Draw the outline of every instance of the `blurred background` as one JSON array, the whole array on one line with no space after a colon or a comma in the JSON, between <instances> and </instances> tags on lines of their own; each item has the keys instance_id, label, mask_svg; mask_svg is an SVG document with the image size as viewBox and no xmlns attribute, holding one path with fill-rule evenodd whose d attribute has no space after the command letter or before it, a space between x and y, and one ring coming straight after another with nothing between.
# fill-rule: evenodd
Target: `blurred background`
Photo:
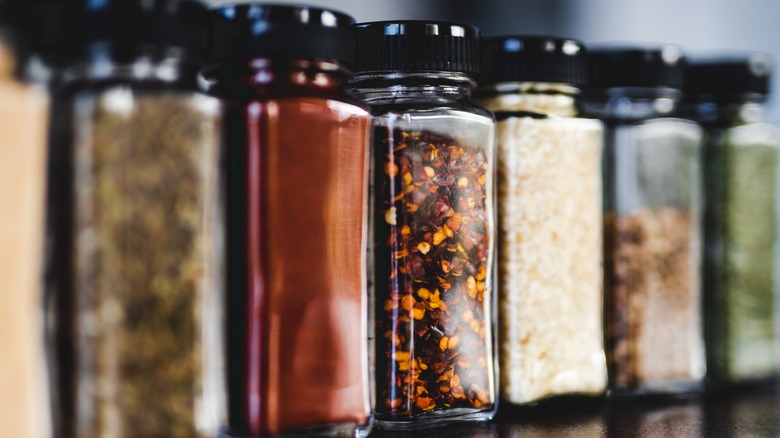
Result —
<instances>
[{"instance_id":1,"label":"blurred background","mask_svg":"<svg viewBox=\"0 0 780 438\"><path fill-rule=\"evenodd\" d=\"M369 21L395 19L436 19L462 22L478 26L486 36L515 33L551 35L575 38L588 43L616 42L661 43L672 43L680 45L691 55L748 50L759 51L771 54L777 66L780 55L780 0L646 0L642 1L610 0L305 0L298 1L273 0L278 3L303 3L336 9L349 13L359 21ZM780 103L774 93L780 90L780 75L775 73L767 117L774 122L780 122ZM232 3L235 0L206 0L214 6Z\"/></svg>"}]
</instances>

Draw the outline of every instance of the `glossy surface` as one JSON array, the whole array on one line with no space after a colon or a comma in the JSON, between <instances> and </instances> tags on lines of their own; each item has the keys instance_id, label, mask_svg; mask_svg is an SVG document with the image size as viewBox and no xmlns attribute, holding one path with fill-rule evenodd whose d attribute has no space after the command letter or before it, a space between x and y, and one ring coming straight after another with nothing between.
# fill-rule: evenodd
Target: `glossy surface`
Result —
<instances>
[{"instance_id":1,"label":"glossy surface","mask_svg":"<svg viewBox=\"0 0 780 438\"><path fill-rule=\"evenodd\" d=\"M498 438L531 437L595 438L610 437L622 438L677 437L695 438L746 437L774 437L780 435L780 390L776 383L766 383L762 386L717 393L683 399L644 398L633 401L621 400L585 399L563 400L532 406L517 408L503 403L493 423L451 426L425 432L428 438ZM371 437L413 437L411 433L376 431Z\"/></svg>"}]
</instances>

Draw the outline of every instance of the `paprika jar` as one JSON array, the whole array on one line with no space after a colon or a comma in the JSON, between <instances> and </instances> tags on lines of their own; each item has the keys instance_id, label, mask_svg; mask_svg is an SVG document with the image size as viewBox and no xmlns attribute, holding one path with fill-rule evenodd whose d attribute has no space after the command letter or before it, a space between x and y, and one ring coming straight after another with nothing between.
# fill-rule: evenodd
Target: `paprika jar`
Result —
<instances>
[{"instance_id":1,"label":"paprika jar","mask_svg":"<svg viewBox=\"0 0 780 438\"><path fill-rule=\"evenodd\" d=\"M590 88L583 102L586 114L602 119L607 124L604 164L605 191L604 256L605 282L605 334L610 388L613 393L677 393L699 388L705 371L701 304L700 300L703 196L702 177L702 129L694 122L672 117L680 99L684 70L682 53L676 46L656 47L607 47L589 50Z\"/></svg>"},{"instance_id":2,"label":"paprika jar","mask_svg":"<svg viewBox=\"0 0 780 438\"><path fill-rule=\"evenodd\" d=\"M8 1L0 1L0 428L6 436L39 438L51 436L50 420L44 351L42 278L44 251L44 223L46 171L46 137L48 126L48 99L46 93L25 72L29 57L27 47L31 36L25 34L30 25L29 20Z\"/></svg>"},{"instance_id":3,"label":"paprika jar","mask_svg":"<svg viewBox=\"0 0 780 438\"><path fill-rule=\"evenodd\" d=\"M366 255L366 207L370 118L367 110L345 92L343 85L350 76L354 61L353 18L334 11L305 6L246 3L215 9L211 25L212 62L205 72L214 94L224 99L224 138L226 177L229 435L245 436L311 433L344 436L364 431L369 415Z\"/></svg>"},{"instance_id":4,"label":"paprika jar","mask_svg":"<svg viewBox=\"0 0 780 438\"><path fill-rule=\"evenodd\" d=\"M67 60L60 66L54 98L51 190L52 238L53 255L51 280L52 344L57 347L52 374L56 385L57 436L210 437L218 433L222 420L222 346L221 323L220 226L218 219L219 101L197 91L200 27L208 11L198 1L108 0L79 4L68 19Z\"/></svg>"},{"instance_id":5,"label":"paprika jar","mask_svg":"<svg viewBox=\"0 0 780 438\"><path fill-rule=\"evenodd\" d=\"M701 123L707 132L705 171L706 191L704 282L705 324L708 378L717 383L740 382L767 378L777 374L780 363L780 342L778 338L778 273L778 182L780 159L780 129L764 121L764 113L772 68L769 56L757 53L695 59L687 66L685 98L681 114Z\"/></svg>"},{"instance_id":6,"label":"paprika jar","mask_svg":"<svg viewBox=\"0 0 780 438\"><path fill-rule=\"evenodd\" d=\"M495 244L494 207L494 119L490 113L472 103L469 97L479 70L479 30L469 26L441 22L391 21L357 24L357 72L351 84L351 92L371 107L373 118L371 197L371 292L374 305L374 338L375 412L378 425L385 428L416 428L448 421L489 420L496 409L495 347L494 342L494 248Z\"/></svg>"},{"instance_id":7,"label":"paprika jar","mask_svg":"<svg viewBox=\"0 0 780 438\"><path fill-rule=\"evenodd\" d=\"M483 45L483 69L477 102L496 114L498 121L498 169L499 295L500 391L502 398L517 404L531 403L547 397L572 394L599 395L606 390L607 376L603 339L602 200L602 159L603 129L601 121L579 117L577 106L581 88L587 84L587 57L585 47L576 40L546 37L511 36L486 39Z\"/></svg>"}]
</instances>

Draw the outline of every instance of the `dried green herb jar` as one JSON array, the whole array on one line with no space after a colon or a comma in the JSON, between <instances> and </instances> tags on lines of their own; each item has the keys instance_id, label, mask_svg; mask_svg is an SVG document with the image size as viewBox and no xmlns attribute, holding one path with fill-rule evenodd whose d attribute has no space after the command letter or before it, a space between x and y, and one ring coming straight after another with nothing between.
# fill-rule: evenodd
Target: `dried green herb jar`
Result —
<instances>
[{"instance_id":1,"label":"dried green herb jar","mask_svg":"<svg viewBox=\"0 0 780 438\"><path fill-rule=\"evenodd\" d=\"M220 242L218 206L219 101L197 92L199 20L207 11L199 2L184 0L180 2L111 0L87 3L74 11L66 64L60 69L61 87L54 96L51 195L53 261L50 282L53 344L57 346L54 364L57 436L160 436L175 437L216 436L222 419L220 311L221 307Z\"/></svg>"},{"instance_id":2,"label":"dried green herb jar","mask_svg":"<svg viewBox=\"0 0 780 438\"><path fill-rule=\"evenodd\" d=\"M705 280L704 289L708 377L717 382L735 382L758 379L775 375L780 367L780 347L777 330L778 306L777 296L778 282L778 185L780 149L780 128L763 122L764 105L769 93L771 62L767 55L759 54L745 54L719 58L703 59L692 62L687 69L686 100L681 112L703 125L707 131L706 162Z\"/></svg>"}]
</instances>

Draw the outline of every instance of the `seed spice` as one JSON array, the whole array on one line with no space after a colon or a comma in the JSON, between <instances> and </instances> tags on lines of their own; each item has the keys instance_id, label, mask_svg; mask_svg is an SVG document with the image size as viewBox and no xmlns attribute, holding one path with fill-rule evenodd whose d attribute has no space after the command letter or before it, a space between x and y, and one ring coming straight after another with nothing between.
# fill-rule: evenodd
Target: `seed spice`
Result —
<instances>
[{"instance_id":1,"label":"seed spice","mask_svg":"<svg viewBox=\"0 0 780 438\"><path fill-rule=\"evenodd\" d=\"M202 339L205 320L203 305L206 294L214 294L211 216L213 212L217 139L216 126L217 105L209 98L184 94L154 95L135 94L125 89L115 89L100 95L83 97L76 100L75 185L75 243L73 265L75 272L77 373L75 374L79 417L75 429L78 436L156 436L187 437L198 436L201 420L198 406L202 401L204 364Z\"/></svg>"},{"instance_id":2,"label":"seed spice","mask_svg":"<svg viewBox=\"0 0 780 438\"><path fill-rule=\"evenodd\" d=\"M377 209L380 214L376 221L375 255L377 322L377 410L380 416L395 419L411 418L429 412L460 408L491 410L495 402L492 386L492 305L490 220L488 208L488 158L485 150L432 132L409 132L379 128L375 132Z\"/></svg>"},{"instance_id":3,"label":"seed spice","mask_svg":"<svg viewBox=\"0 0 780 438\"><path fill-rule=\"evenodd\" d=\"M703 378L704 366L702 361L699 268L699 249L697 243L698 219L685 210L663 207L657 210L641 208L630 214L609 213L605 219L606 254L605 265L606 279L611 291L607 298L605 311L609 365L613 390L673 390L678 386L690 386Z\"/></svg>"},{"instance_id":4,"label":"seed spice","mask_svg":"<svg viewBox=\"0 0 780 438\"><path fill-rule=\"evenodd\" d=\"M602 309L603 305L602 264L602 194L601 171L602 130L600 122L570 117L539 118L511 116L500 119L498 125L498 181L500 248L499 268L501 281L499 304L500 320L501 377L500 382L502 397L516 404L530 403L546 397L564 394L600 394L606 389L607 370L604 353Z\"/></svg>"}]
</instances>

